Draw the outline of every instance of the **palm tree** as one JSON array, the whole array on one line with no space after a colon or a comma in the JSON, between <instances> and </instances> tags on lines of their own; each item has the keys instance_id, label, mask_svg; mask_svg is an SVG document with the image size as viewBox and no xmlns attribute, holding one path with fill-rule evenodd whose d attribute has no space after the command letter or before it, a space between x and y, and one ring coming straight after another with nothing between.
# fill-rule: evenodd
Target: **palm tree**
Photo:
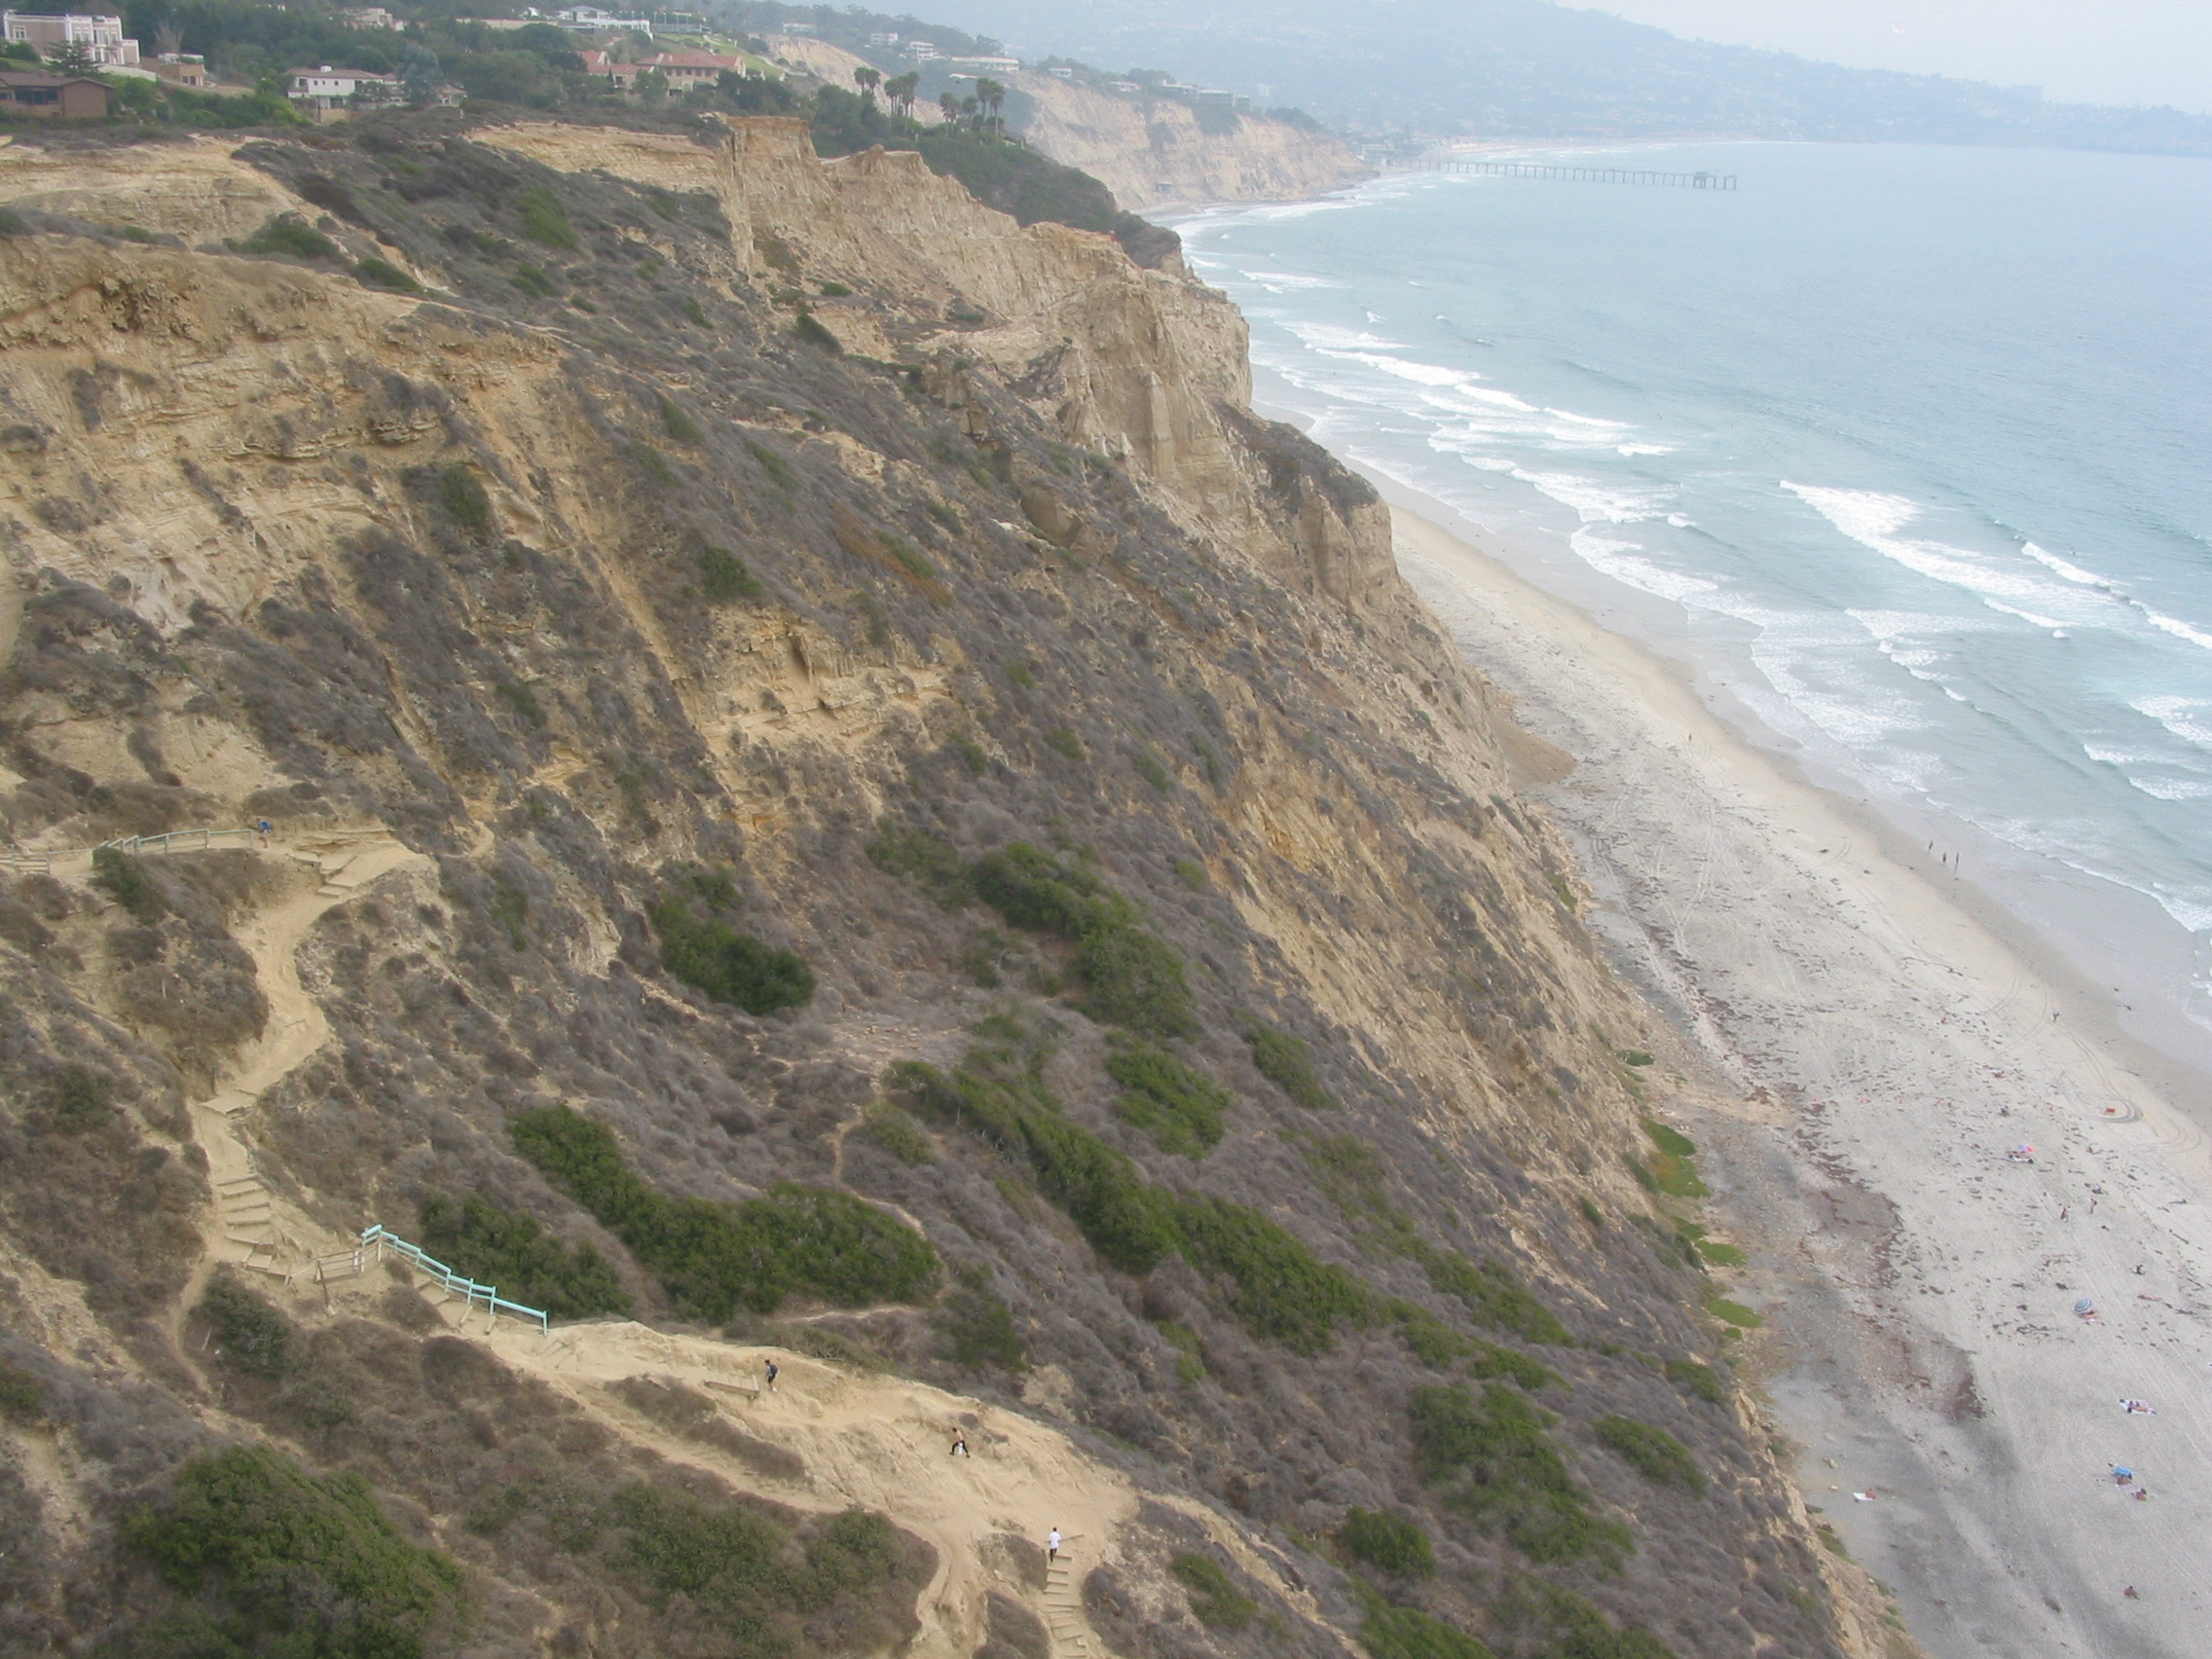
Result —
<instances>
[{"instance_id":1,"label":"palm tree","mask_svg":"<svg viewBox=\"0 0 2212 1659\"><path fill-rule=\"evenodd\" d=\"M1008 91L1003 85L987 77L978 79L977 86L977 99L987 114L987 129L995 131L1003 129L1003 122L999 113L1003 106Z\"/></svg>"},{"instance_id":2,"label":"palm tree","mask_svg":"<svg viewBox=\"0 0 2212 1659\"><path fill-rule=\"evenodd\" d=\"M961 111L959 98L950 90L940 92L938 102L945 123L948 127L957 125Z\"/></svg>"},{"instance_id":3,"label":"palm tree","mask_svg":"<svg viewBox=\"0 0 2212 1659\"><path fill-rule=\"evenodd\" d=\"M886 99L910 121L920 79L919 71L903 74L885 82L883 89Z\"/></svg>"},{"instance_id":4,"label":"palm tree","mask_svg":"<svg viewBox=\"0 0 2212 1659\"><path fill-rule=\"evenodd\" d=\"M871 67L864 66L852 71L853 78L862 90L864 99L872 102L875 89L882 83L883 77L879 71Z\"/></svg>"}]
</instances>

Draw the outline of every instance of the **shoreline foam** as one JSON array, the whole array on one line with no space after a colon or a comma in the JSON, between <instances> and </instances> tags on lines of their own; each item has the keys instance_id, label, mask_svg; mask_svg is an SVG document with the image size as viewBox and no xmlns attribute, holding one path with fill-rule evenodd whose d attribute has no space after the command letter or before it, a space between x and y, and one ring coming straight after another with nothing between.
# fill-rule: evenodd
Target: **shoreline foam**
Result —
<instances>
[{"instance_id":1,"label":"shoreline foam","mask_svg":"<svg viewBox=\"0 0 2212 1659\"><path fill-rule=\"evenodd\" d=\"M2212 1523L2212 1330L2194 1309L2212 1309L2212 1164L2202 1129L2168 1097L2203 1082L2124 1034L2085 982L1997 904L1914 863L1901 831L1742 738L1699 697L1691 674L1519 577L1506 563L1405 507L1407 492L1385 484L1397 510L1401 568L1478 667L1512 697L1530 730L1576 758L1575 772L1537 791L1577 844L1604 908L1590 919L1621 968L1677 1028L1672 1045L1657 1033L1665 1083L1714 1160L1714 1219L1737 1226L1753 1258L1730 1289L1770 1313L1747 1358L1776 1425L1799 1446L1798 1481L1860 1560L1896 1592L1912 1631L1935 1653L2186 1655L2212 1602L2190 1543ZM2105 1477L2109 1462L2133 1464L2154 1494L2132 1502ZM2123 1417L2121 1396L2150 1399L2158 1417ZM2019 1142L2039 1147L2033 1165L2004 1158ZM2099 1304L2095 1324L2071 1311L2083 1295Z\"/></svg>"}]
</instances>

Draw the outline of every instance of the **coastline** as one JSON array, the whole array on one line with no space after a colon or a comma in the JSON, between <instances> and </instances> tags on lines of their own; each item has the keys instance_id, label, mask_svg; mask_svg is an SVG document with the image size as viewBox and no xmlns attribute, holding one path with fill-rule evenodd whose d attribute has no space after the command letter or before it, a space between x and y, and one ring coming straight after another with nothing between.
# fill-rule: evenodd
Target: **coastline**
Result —
<instances>
[{"instance_id":1,"label":"coastline","mask_svg":"<svg viewBox=\"0 0 2212 1659\"><path fill-rule=\"evenodd\" d=\"M2203 1080L2128 1036L2084 978L1993 902L1915 859L1902 831L1741 736L1701 699L1689 672L1518 576L1493 536L1380 479L1394 508L1400 569L1528 729L1577 760L1567 777L1532 788L1576 844L1599 903L1589 920L1623 974L1653 1006L1660 1087L1707 1154L1714 1220L1751 1254L1726 1290L1768 1315L1744 1359L1776 1426L1794 1444L1800 1490L1883 1583L1929 1652L2180 1656L2212 1603L2185 1542L2212 1522L2212 1416L2199 1408L2211 1346L2212 1161L2202 1128L2169 1097L2200 1092ZM2112 1462L2135 1466L2153 1497L2133 1502L2106 1477ZM2157 1417L2123 1416L2120 1397L2149 1399ZM2036 1145L2034 1164L2009 1163L2007 1149ZM2083 1295L2098 1304L2095 1323L2071 1311Z\"/></svg>"}]
</instances>

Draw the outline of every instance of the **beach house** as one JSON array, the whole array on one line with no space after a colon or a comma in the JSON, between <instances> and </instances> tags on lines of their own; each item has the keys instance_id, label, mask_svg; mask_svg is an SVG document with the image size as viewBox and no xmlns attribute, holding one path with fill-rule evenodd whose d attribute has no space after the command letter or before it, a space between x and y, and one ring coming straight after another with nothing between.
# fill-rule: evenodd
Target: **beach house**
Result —
<instances>
[{"instance_id":1,"label":"beach house","mask_svg":"<svg viewBox=\"0 0 2212 1659\"><path fill-rule=\"evenodd\" d=\"M35 117L82 120L103 119L109 114L111 93L107 87L94 79L31 72L0 71L0 108Z\"/></svg>"},{"instance_id":2,"label":"beach house","mask_svg":"<svg viewBox=\"0 0 2212 1659\"><path fill-rule=\"evenodd\" d=\"M136 66L140 57L138 40L126 36L120 16L68 14L47 15L12 11L0 12L0 34L7 42L29 45L43 57L54 57L73 46L81 49L91 63L103 68Z\"/></svg>"}]
</instances>

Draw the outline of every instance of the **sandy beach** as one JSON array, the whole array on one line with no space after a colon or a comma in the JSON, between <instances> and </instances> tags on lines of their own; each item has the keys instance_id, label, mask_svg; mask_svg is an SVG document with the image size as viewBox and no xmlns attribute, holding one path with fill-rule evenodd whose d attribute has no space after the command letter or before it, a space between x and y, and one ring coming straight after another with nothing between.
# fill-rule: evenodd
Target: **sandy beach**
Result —
<instances>
[{"instance_id":1,"label":"sandy beach","mask_svg":"<svg viewBox=\"0 0 2212 1659\"><path fill-rule=\"evenodd\" d=\"M1725 1292L1766 1315L1746 1355L1779 1434L1796 1447L1803 1492L1896 1600L1912 1635L1933 1654L2182 1659L2206 1652L2212 1599L2201 1549L2212 1529L2212 1162L2189 1074L2131 1044L2063 964L2046 958L1932 856L1917 869L1893 831L1740 738L1701 701L1688 673L1516 576L1508 550L1463 520L1449 531L1398 506L1399 565L1481 671L1517 701L1521 723L1574 758L1570 774L1535 789L1578 845L1599 901L1590 921L1659 1012L1648 1035L1659 1088L1703 1149L1713 1227L1751 1254Z\"/></svg>"}]
</instances>

